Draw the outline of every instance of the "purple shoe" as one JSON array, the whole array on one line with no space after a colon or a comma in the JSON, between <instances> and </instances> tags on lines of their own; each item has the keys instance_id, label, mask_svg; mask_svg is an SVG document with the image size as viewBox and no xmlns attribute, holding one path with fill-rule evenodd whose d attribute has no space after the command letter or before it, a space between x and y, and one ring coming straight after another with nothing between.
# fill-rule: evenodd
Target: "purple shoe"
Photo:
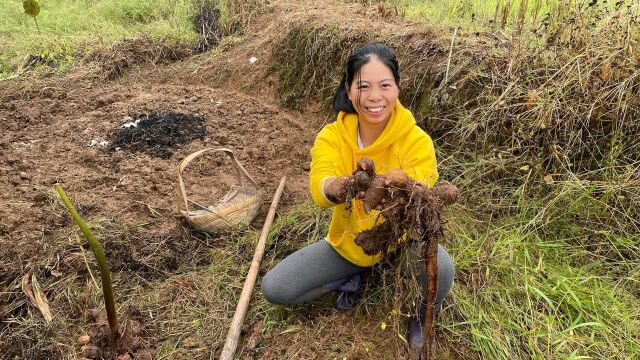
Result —
<instances>
[{"instance_id":1,"label":"purple shoe","mask_svg":"<svg viewBox=\"0 0 640 360\"><path fill-rule=\"evenodd\" d=\"M424 345L424 336L423 332L424 328L424 320L426 312L426 304L422 302L419 309L418 313L411 316L409 326L409 342L412 348L421 349ZM434 318L440 310L442 305L437 303L434 307Z\"/></svg>"},{"instance_id":2,"label":"purple shoe","mask_svg":"<svg viewBox=\"0 0 640 360\"><path fill-rule=\"evenodd\" d=\"M339 310L350 310L354 308L358 302L361 296L361 292L347 292L341 291L336 300L336 304Z\"/></svg>"},{"instance_id":3,"label":"purple shoe","mask_svg":"<svg viewBox=\"0 0 640 360\"><path fill-rule=\"evenodd\" d=\"M350 277L344 277L346 278L341 278L328 283L324 285L323 284L322 290L323 288L323 293L327 293L330 292L335 291L350 280Z\"/></svg>"},{"instance_id":4,"label":"purple shoe","mask_svg":"<svg viewBox=\"0 0 640 360\"><path fill-rule=\"evenodd\" d=\"M342 310L348 310L353 309L359 300L361 296L362 288L361 282L362 282L360 273L356 273L350 277L341 285L336 288L338 295L336 302L337 307Z\"/></svg>"},{"instance_id":5,"label":"purple shoe","mask_svg":"<svg viewBox=\"0 0 640 360\"><path fill-rule=\"evenodd\" d=\"M361 277L360 273L356 273L347 279L347 281L345 282L337 288L338 291L349 292L353 293L362 291L361 290Z\"/></svg>"},{"instance_id":6,"label":"purple shoe","mask_svg":"<svg viewBox=\"0 0 640 360\"><path fill-rule=\"evenodd\" d=\"M423 330L424 328L424 317L426 313L426 304L422 302L419 307L419 311L411 316L409 326L409 342L411 347L419 349L423 348L424 342Z\"/></svg>"}]
</instances>

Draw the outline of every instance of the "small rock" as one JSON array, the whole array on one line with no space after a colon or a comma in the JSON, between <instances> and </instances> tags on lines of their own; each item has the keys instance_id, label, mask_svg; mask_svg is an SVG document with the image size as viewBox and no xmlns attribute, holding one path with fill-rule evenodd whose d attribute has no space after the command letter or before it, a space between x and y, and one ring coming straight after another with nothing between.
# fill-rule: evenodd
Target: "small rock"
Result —
<instances>
[{"instance_id":1,"label":"small rock","mask_svg":"<svg viewBox=\"0 0 640 360\"><path fill-rule=\"evenodd\" d=\"M77 344L81 346L85 345L89 343L91 339L90 336L86 335L82 335L77 338Z\"/></svg>"},{"instance_id":2,"label":"small rock","mask_svg":"<svg viewBox=\"0 0 640 360\"><path fill-rule=\"evenodd\" d=\"M252 64L252 65L256 63L257 63L258 60L257 57L253 56L249 59L250 64Z\"/></svg>"}]
</instances>

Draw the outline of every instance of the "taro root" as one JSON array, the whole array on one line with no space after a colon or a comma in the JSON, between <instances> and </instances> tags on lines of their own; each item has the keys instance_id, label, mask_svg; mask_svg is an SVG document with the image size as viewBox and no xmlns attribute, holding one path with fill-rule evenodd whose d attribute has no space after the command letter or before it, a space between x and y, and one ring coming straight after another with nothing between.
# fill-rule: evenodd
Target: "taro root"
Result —
<instances>
[{"instance_id":1,"label":"taro root","mask_svg":"<svg viewBox=\"0 0 640 360\"><path fill-rule=\"evenodd\" d=\"M399 169L395 169L384 175L386 180L384 185L388 187L391 186L399 188L406 188L410 180L407 174L403 171Z\"/></svg>"},{"instance_id":2,"label":"taro root","mask_svg":"<svg viewBox=\"0 0 640 360\"><path fill-rule=\"evenodd\" d=\"M442 233L440 215L440 210L443 206L451 204L457 200L458 190L454 185L440 185L432 188L428 188L412 179L401 169L393 170L386 174L375 174L375 166L371 160L365 158L358 161L357 167L349 181L345 181L345 204L347 209L351 209L352 200L361 198L366 214L373 209L378 209L385 219L372 228L361 232L356 236L355 243L362 247L366 254L373 255L380 253L384 256L397 247L399 240L406 236L413 240L420 240L424 238L426 233L438 235Z\"/></svg>"},{"instance_id":3,"label":"taro root","mask_svg":"<svg viewBox=\"0 0 640 360\"><path fill-rule=\"evenodd\" d=\"M370 182L370 186L366 191L363 198L364 209L367 214L375 207L384 202L382 201L387 199L388 194L388 190L385 185L386 179L382 176L377 176Z\"/></svg>"}]
</instances>

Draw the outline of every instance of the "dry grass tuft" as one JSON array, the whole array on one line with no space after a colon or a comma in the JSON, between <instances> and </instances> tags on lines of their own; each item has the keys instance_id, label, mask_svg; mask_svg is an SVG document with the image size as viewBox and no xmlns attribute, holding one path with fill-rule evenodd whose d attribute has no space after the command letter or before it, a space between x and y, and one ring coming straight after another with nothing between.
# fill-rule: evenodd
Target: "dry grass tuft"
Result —
<instances>
[{"instance_id":1,"label":"dry grass tuft","mask_svg":"<svg viewBox=\"0 0 640 360\"><path fill-rule=\"evenodd\" d=\"M109 48L99 48L94 50L88 54L85 61L97 63L102 70L104 76L110 79L116 78L120 76L129 68L133 66L145 64L157 65L172 62L186 57L192 54L192 51L187 43L172 43L165 39L157 39L151 38L145 35L140 35L135 37L123 39L117 42Z\"/></svg>"}]
</instances>

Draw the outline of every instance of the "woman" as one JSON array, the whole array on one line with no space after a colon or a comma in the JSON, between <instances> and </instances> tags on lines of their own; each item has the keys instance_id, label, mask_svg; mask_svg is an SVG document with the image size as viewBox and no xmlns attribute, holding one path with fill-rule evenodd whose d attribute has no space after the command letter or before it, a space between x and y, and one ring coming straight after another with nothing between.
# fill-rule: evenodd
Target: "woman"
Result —
<instances>
[{"instance_id":1,"label":"woman","mask_svg":"<svg viewBox=\"0 0 640 360\"><path fill-rule=\"evenodd\" d=\"M339 308L352 308L360 288L360 274L381 260L381 255L368 256L354 241L356 234L375 225L379 213L376 209L366 214L361 200L354 200L351 210L345 208L344 185L357 166L371 166L358 161L364 158L372 159L377 173L383 174L394 169L403 169L411 178L432 187L438 177L434 146L429 136L417 126L411 112L403 107L398 100L400 79L397 59L391 49L381 44L371 44L355 50L348 59L343 78L334 98L334 109L338 114L336 121L325 126L317 136L311 152L310 189L313 200L320 206L334 208L327 238L292 253L266 274L262 282L262 291L268 302L279 304L296 304L311 300L331 291L339 291L338 304ZM441 246L438 250L438 292L436 297L437 310L453 285L454 266L447 252ZM425 293L427 280L424 264L414 252L405 257L409 261L404 268L417 275ZM422 318L416 314L411 321L410 344L418 348L422 347L422 327L418 320Z\"/></svg>"}]
</instances>

